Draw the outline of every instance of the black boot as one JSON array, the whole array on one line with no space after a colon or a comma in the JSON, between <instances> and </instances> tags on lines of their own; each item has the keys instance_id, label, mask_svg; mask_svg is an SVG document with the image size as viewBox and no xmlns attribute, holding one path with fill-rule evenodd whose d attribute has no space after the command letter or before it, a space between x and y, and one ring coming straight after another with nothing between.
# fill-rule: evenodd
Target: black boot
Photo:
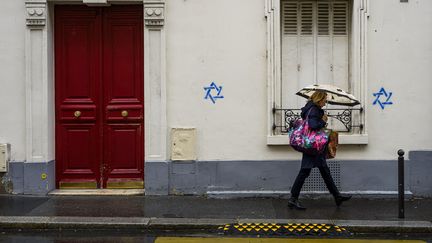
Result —
<instances>
[{"instance_id":1,"label":"black boot","mask_svg":"<svg viewBox=\"0 0 432 243\"><path fill-rule=\"evenodd\" d=\"M288 202L288 207L292 209L293 208L295 208L299 210L305 210L306 208L300 204L299 200L297 198L291 197Z\"/></svg>"},{"instance_id":2,"label":"black boot","mask_svg":"<svg viewBox=\"0 0 432 243\"><path fill-rule=\"evenodd\" d=\"M335 196L335 201L337 206L339 206L343 203L342 202L350 200L352 196L350 195L345 196L339 195L337 196Z\"/></svg>"}]
</instances>

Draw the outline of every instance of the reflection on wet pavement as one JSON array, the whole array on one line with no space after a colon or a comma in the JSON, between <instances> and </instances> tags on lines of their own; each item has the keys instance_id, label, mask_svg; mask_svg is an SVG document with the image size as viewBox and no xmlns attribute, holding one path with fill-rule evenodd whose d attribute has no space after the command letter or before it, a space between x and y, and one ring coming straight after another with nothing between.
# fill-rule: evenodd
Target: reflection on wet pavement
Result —
<instances>
[{"instance_id":1,"label":"reflection on wet pavement","mask_svg":"<svg viewBox=\"0 0 432 243\"><path fill-rule=\"evenodd\" d=\"M160 237L156 239L155 243L304 243L308 242L309 243L395 243L399 242L410 243L424 243L427 241L417 240L386 240L358 239L292 239L270 238L208 238L186 237Z\"/></svg>"}]
</instances>

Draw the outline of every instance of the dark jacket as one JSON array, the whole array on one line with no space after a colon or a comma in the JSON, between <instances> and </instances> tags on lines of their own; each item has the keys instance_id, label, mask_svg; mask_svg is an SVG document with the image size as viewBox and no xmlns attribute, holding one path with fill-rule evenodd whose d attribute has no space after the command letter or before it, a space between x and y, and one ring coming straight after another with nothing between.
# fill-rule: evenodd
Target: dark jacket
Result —
<instances>
[{"instance_id":1,"label":"dark jacket","mask_svg":"<svg viewBox=\"0 0 432 243\"><path fill-rule=\"evenodd\" d=\"M301 115L302 119L306 119L307 114L308 116L309 121L308 119L309 126L313 129L318 130L325 127L326 123L322 119L324 112L322 109L311 101L310 101L300 110L302 110Z\"/></svg>"},{"instance_id":2,"label":"dark jacket","mask_svg":"<svg viewBox=\"0 0 432 243\"><path fill-rule=\"evenodd\" d=\"M324 113L323 109L315 104L310 100L302 109L301 115L302 119L306 119L307 114L308 116L308 123L311 128L317 130L324 128L326 124L322 119ZM321 167L326 165L326 150L322 154L316 155L310 155L303 153L302 162L301 168L308 168Z\"/></svg>"}]
</instances>

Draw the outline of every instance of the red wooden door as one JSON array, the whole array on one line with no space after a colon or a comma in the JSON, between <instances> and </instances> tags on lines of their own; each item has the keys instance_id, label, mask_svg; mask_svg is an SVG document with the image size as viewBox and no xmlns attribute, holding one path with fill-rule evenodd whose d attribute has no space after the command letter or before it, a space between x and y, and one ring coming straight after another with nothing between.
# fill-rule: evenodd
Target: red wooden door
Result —
<instances>
[{"instance_id":1,"label":"red wooden door","mask_svg":"<svg viewBox=\"0 0 432 243\"><path fill-rule=\"evenodd\" d=\"M104 8L81 6L55 6L55 46L56 134L56 162L57 186L61 188L71 187L84 188L127 187L131 185L143 185L144 156L143 131L143 43L142 6L115 6Z\"/></svg>"},{"instance_id":2,"label":"red wooden door","mask_svg":"<svg viewBox=\"0 0 432 243\"><path fill-rule=\"evenodd\" d=\"M115 187L127 179L131 181L135 180L139 182L143 177L143 87L143 40L142 7L119 6L105 9L104 16L103 36L104 44L103 71L104 89L103 95L104 117L104 176L106 185Z\"/></svg>"}]
</instances>

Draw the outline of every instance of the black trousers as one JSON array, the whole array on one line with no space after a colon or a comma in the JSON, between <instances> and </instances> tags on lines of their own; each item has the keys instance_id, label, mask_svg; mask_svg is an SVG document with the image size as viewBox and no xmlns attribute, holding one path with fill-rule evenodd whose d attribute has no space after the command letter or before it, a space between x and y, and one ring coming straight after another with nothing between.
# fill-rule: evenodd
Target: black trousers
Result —
<instances>
[{"instance_id":1,"label":"black trousers","mask_svg":"<svg viewBox=\"0 0 432 243\"><path fill-rule=\"evenodd\" d=\"M336 197L340 194L338 189L337 188L331 175L330 170L327 165L326 165L318 167L318 168L323 179L329 191L332 195ZM306 178L309 176L312 169L310 168L302 168L297 176L295 181L291 190L291 197L298 198L300 194L300 192Z\"/></svg>"}]
</instances>

